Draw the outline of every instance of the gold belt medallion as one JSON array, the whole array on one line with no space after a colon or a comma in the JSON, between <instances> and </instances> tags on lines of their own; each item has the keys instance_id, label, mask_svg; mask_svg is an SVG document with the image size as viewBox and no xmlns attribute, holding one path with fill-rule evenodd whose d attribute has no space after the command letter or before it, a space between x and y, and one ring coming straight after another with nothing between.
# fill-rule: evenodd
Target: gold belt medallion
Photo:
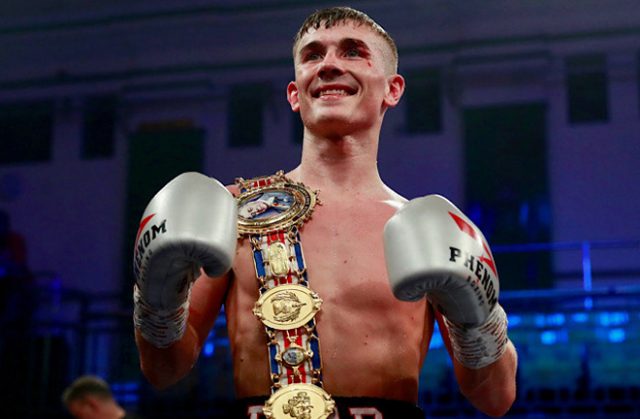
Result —
<instances>
[{"instance_id":1,"label":"gold belt medallion","mask_svg":"<svg viewBox=\"0 0 640 419\"><path fill-rule=\"evenodd\" d=\"M306 287L299 285L290 284L288 285L281 285L271 289L260 296L253 309L254 314L267 326L277 330L289 330L303 326L311 320L319 310L322 303L322 301L317 294Z\"/></svg>"},{"instance_id":2,"label":"gold belt medallion","mask_svg":"<svg viewBox=\"0 0 640 419\"><path fill-rule=\"evenodd\" d=\"M268 246L267 251L267 260L270 268L273 275L280 276L286 275L289 271L289 253L287 247L284 243L279 242L275 242Z\"/></svg>"},{"instance_id":3,"label":"gold belt medallion","mask_svg":"<svg viewBox=\"0 0 640 419\"><path fill-rule=\"evenodd\" d=\"M328 394L321 387L312 384L296 383L282 388L275 392L268 400L263 408L263 413L266 418L285 419L293 418L298 419L324 419L329 417L333 412L335 408L335 403Z\"/></svg>"},{"instance_id":4,"label":"gold belt medallion","mask_svg":"<svg viewBox=\"0 0 640 419\"><path fill-rule=\"evenodd\" d=\"M237 198L238 204L238 231L240 235L255 234L264 234L288 228L292 226L301 224L310 217L317 202L317 192L308 189L303 184L290 181L280 173L276 177L277 181L270 185L245 191Z\"/></svg>"}]
</instances>

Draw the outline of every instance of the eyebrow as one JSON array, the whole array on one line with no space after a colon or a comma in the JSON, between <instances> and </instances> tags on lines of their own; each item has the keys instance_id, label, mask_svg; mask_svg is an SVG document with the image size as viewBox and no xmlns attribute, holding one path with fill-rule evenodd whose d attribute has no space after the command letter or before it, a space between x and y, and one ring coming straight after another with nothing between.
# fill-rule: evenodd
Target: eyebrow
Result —
<instances>
[{"instance_id":1,"label":"eyebrow","mask_svg":"<svg viewBox=\"0 0 640 419\"><path fill-rule=\"evenodd\" d=\"M370 50L369 46L363 41L359 39L349 38L345 38L340 41L339 45L344 48L352 47L356 47L368 51Z\"/></svg>"},{"instance_id":2,"label":"eyebrow","mask_svg":"<svg viewBox=\"0 0 640 419\"><path fill-rule=\"evenodd\" d=\"M363 41L359 39L351 38L344 38L338 41L338 46L342 49L356 47L364 50L368 52L370 51L368 44ZM311 41L300 48L298 55L299 57L303 56L305 52L317 50L324 49L325 47L323 43L319 41Z\"/></svg>"},{"instance_id":3,"label":"eyebrow","mask_svg":"<svg viewBox=\"0 0 640 419\"><path fill-rule=\"evenodd\" d=\"M299 57L303 56L305 52L312 50L317 50L321 48L323 44L317 41L313 41L306 44L299 49L298 54Z\"/></svg>"}]
</instances>

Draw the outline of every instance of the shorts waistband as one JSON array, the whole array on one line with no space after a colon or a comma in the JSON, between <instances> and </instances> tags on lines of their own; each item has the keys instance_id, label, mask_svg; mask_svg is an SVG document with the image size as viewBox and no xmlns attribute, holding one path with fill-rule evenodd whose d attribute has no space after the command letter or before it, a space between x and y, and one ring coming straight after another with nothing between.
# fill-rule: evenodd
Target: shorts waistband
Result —
<instances>
[{"instance_id":1,"label":"shorts waistband","mask_svg":"<svg viewBox=\"0 0 640 419\"><path fill-rule=\"evenodd\" d=\"M403 401L369 397L347 397L331 396L336 403L337 414L332 415L329 419L422 419L426 418L423 410L415 404ZM266 395L265 397L252 397L239 399L235 402L233 416L230 417L242 419L264 419L261 409L267 399Z\"/></svg>"}]
</instances>

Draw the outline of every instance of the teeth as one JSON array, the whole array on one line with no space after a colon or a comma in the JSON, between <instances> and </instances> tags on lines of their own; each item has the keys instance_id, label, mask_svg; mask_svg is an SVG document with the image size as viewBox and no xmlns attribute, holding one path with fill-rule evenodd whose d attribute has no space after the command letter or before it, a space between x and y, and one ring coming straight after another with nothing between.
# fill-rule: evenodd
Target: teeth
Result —
<instances>
[{"instance_id":1,"label":"teeth","mask_svg":"<svg viewBox=\"0 0 640 419\"><path fill-rule=\"evenodd\" d=\"M346 96L347 94L347 92L345 90L341 89L331 89L329 90L325 90L320 92L320 96L329 95L337 95Z\"/></svg>"}]
</instances>

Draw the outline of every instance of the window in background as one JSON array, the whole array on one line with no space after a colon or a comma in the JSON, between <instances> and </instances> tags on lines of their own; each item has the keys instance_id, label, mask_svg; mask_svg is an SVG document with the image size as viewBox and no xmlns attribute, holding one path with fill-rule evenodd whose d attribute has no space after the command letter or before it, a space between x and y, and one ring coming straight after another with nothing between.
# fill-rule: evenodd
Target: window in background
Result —
<instances>
[{"instance_id":1,"label":"window in background","mask_svg":"<svg viewBox=\"0 0 640 419\"><path fill-rule=\"evenodd\" d=\"M568 114L569 122L573 124L596 122L605 122L609 119L608 100L608 84L606 68L606 58L604 54L586 54L568 57L565 62L566 70L566 81Z\"/></svg>"},{"instance_id":2,"label":"window in background","mask_svg":"<svg viewBox=\"0 0 640 419\"><path fill-rule=\"evenodd\" d=\"M24 163L50 161L52 152L53 102L51 101L37 101L33 102L19 102L0 104L0 151L0 164Z\"/></svg>"},{"instance_id":3,"label":"window in background","mask_svg":"<svg viewBox=\"0 0 640 419\"><path fill-rule=\"evenodd\" d=\"M441 77L439 69L424 69L407 73L406 81L407 88L405 92L406 113L405 118L406 128L408 133L425 133L430 134L442 132L442 98Z\"/></svg>"},{"instance_id":4,"label":"window in background","mask_svg":"<svg viewBox=\"0 0 640 419\"><path fill-rule=\"evenodd\" d=\"M262 145L263 141L263 112L269 91L266 83L253 83L251 84L242 84L232 86L230 92L228 116L229 138L228 136L229 146L233 148L248 147L254 147Z\"/></svg>"},{"instance_id":5,"label":"window in background","mask_svg":"<svg viewBox=\"0 0 640 419\"><path fill-rule=\"evenodd\" d=\"M87 98L85 105L83 119L82 158L87 159L108 158L113 156L115 145L115 127L117 102L114 96L110 95L108 96L97 96Z\"/></svg>"}]
</instances>

